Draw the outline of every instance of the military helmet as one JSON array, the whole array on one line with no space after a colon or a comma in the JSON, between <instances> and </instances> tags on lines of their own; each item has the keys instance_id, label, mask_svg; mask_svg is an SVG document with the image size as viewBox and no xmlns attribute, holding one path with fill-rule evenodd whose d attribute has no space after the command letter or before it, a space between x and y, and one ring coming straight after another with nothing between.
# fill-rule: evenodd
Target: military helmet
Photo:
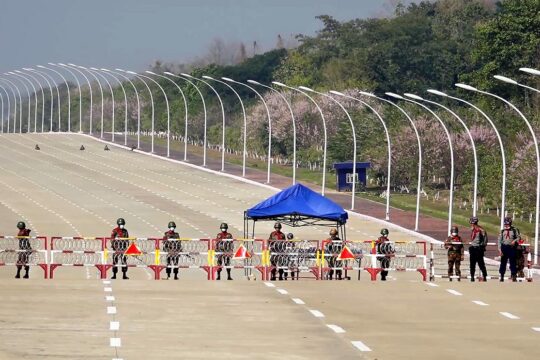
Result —
<instances>
[{"instance_id":1,"label":"military helmet","mask_svg":"<svg viewBox=\"0 0 540 360\"><path fill-rule=\"evenodd\" d=\"M17 224L17 228L23 230L21 229L25 229L26 227L26 226L25 222L21 221L20 220Z\"/></svg>"},{"instance_id":2,"label":"military helmet","mask_svg":"<svg viewBox=\"0 0 540 360\"><path fill-rule=\"evenodd\" d=\"M507 216L507 217L504 218L504 225L510 225L511 227L513 220L512 222L512 218Z\"/></svg>"},{"instance_id":3,"label":"military helmet","mask_svg":"<svg viewBox=\"0 0 540 360\"><path fill-rule=\"evenodd\" d=\"M227 230L228 228L228 224L226 223L221 223L220 228L220 229L224 229Z\"/></svg>"},{"instance_id":4,"label":"military helmet","mask_svg":"<svg viewBox=\"0 0 540 360\"><path fill-rule=\"evenodd\" d=\"M479 221L478 217L474 216L472 218L471 216L469 223L472 224L476 224L474 225L478 224L478 220Z\"/></svg>"},{"instance_id":5,"label":"military helmet","mask_svg":"<svg viewBox=\"0 0 540 360\"><path fill-rule=\"evenodd\" d=\"M290 240L294 239L294 234L292 233L288 233L287 235L287 239Z\"/></svg>"},{"instance_id":6,"label":"military helmet","mask_svg":"<svg viewBox=\"0 0 540 360\"><path fill-rule=\"evenodd\" d=\"M451 229L450 233L453 234L455 233L456 234L460 233L459 232L458 227L456 226L452 226Z\"/></svg>"},{"instance_id":7,"label":"military helmet","mask_svg":"<svg viewBox=\"0 0 540 360\"><path fill-rule=\"evenodd\" d=\"M381 228L380 234L384 236L388 236L389 234L389 230L385 228L383 228L382 230Z\"/></svg>"},{"instance_id":8,"label":"military helmet","mask_svg":"<svg viewBox=\"0 0 540 360\"><path fill-rule=\"evenodd\" d=\"M338 230L335 228L331 228L329 232L330 237L331 236L334 236L338 234Z\"/></svg>"},{"instance_id":9,"label":"military helmet","mask_svg":"<svg viewBox=\"0 0 540 360\"><path fill-rule=\"evenodd\" d=\"M117 225L125 225L126 223L124 219L122 218L118 218L117 221Z\"/></svg>"},{"instance_id":10,"label":"military helmet","mask_svg":"<svg viewBox=\"0 0 540 360\"><path fill-rule=\"evenodd\" d=\"M176 225L174 221L170 221L168 224L168 228L174 227L175 229L176 227Z\"/></svg>"},{"instance_id":11,"label":"military helmet","mask_svg":"<svg viewBox=\"0 0 540 360\"><path fill-rule=\"evenodd\" d=\"M274 229L281 229L282 227L281 223L280 222L276 222L274 225Z\"/></svg>"}]
</instances>

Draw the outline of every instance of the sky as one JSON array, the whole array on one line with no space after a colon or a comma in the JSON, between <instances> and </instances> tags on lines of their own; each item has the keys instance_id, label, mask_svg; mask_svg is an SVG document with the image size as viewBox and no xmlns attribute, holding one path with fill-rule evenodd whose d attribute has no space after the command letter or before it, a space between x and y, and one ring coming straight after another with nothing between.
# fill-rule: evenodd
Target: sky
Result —
<instances>
[{"instance_id":1,"label":"sky","mask_svg":"<svg viewBox=\"0 0 540 360\"><path fill-rule=\"evenodd\" d=\"M48 62L61 62L100 67L123 68L139 71L146 69L156 60L172 63L188 62L207 53L209 46L215 38L221 38L228 43L244 42L248 48L255 40L263 49L275 46L278 33L286 39L297 34L314 35L322 24L314 17L323 14L332 16L339 20L348 20L356 18L378 17L389 12L388 0L0 0L0 73Z\"/></svg>"}]
</instances>

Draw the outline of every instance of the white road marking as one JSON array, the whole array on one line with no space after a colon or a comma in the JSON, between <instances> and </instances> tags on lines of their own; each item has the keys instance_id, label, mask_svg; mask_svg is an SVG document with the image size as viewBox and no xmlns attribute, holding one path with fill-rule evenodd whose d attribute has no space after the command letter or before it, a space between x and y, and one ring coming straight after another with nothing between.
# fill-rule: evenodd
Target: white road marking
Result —
<instances>
[{"instance_id":1,"label":"white road marking","mask_svg":"<svg viewBox=\"0 0 540 360\"><path fill-rule=\"evenodd\" d=\"M110 321L110 330L116 331L119 330L120 324L120 322L116 321Z\"/></svg>"},{"instance_id":2,"label":"white road marking","mask_svg":"<svg viewBox=\"0 0 540 360\"><path fill-rule=\"evenodd\" d=\"M364 352L368 352L373 351L361 341L351 341L351 344L361 351Z\"/></svg>"},{"instance_id":3,"label":"white road marking","mask_svg":"<svg viewBox=\"0 0 540 360\"><path fill-rule=\"evenodd\" d=\"M501 315L513 320L520 319L519 317L510 313L506 312L499 312Z\"/></svg>"},{"instance_id":4,"label":"white road marking","mask_svg":"<svg viewBox=\"0 0 540 360\"><path fill-rule=\"evenodd\" d=\"M111 283L111 281L109 280L103 280L103 284L106 285L110 285Z\"/></svg>"},{"instance_id":5,"label":"white road marking","mask_svg":"<svg viewBox=\"0 0 540 360\"><path fill-rule=\"evenodd\" d=\"M426 282L426 285L433 287L439 287L439 285L431 282Z\"/></svg>"},{"instance_id":6,"label":"white road marking","mask_svg":"<svg viewBox=\"0 0 540 360\"><path fill-rule=\"evenodd\" d=\"M475 300L471 302L473 302L474 303L481 306L486 306L490 305L481 301Z\"/></svg>"},{"instance_id":7,"label":"white road marking","mask_svg":"<svg viewBox=\"0 0 540 360\"><path fill-rule=\"evenodd\" d=\"M299 298L292 298L293 302L297 303L295 304L304 305L305 303L305 302Z\"/></svg>"},{"instance_id":8,"label":"white road marking","mask_svg":"<svg viewBox=\"0 0 540 360\"><path fill-rule=\"evenodd\" d=\"M328 327L336 333L345 333L346 331L344 329L337 325L329 324L326 326Z\"/></svg>"},{"instance_id":9,"label":"white road marking","mask_svg":"<svg viewBox=\"0 0 540 360\"><path fill-rule=\"evenodd\" d=\"M283 289L277 289L277 291L281 294L285 295L288 294L287 290Z\"/></svg>"},{"instance_id":10,"label":"white road marking","mask_svg":"<svg viewBox=\"0 0 540 360\"><path fill-rule=\"evenodd\" d=\"M105 297L106 301L115 301L115 297L113 296L107 296Z\"/></svg>"},{"instance_id":11,"label":"white road marking","mask_svg":"<svg viewBox=\"0 0 540 360\"><path fill-rule=\"evenodd\" d=\"M121 347L121 339L119 338L110 338L110 346L113 347Z\"/></svg>"},{"instance_id":12,"label":"white road marking","mask_svg":"<svg viewBox=\"0 0 540 360\"><path fill-rule=\"evenodd\" d=\"M106 292L112 292L112 288L110 287L105 287L104 290Z\"/></svg>"},{"instance_id":13,"label":"white road marking","mask_svg":"<svg viewBox=\"0 0 540 360\"><path fill-rule=\"evenodd\" d=\"M117 310L115 306L108 306L107 309L107 314L116 314L117 312Z\"/></svg>"},{"instance_id":14,"label":"white road marking","mask_svg":"<svg viewBox=\"0 0 540 360\"><path fill-rule=\"evenodd\" d=\"M269 282L265 282L264 284L268 287L272 288L276 286L274 284Z\"/></svg>"},{"instance_id":15,"label":"white road marking","mask_svg":"<svg viewBox=\"0 0 540 360\"><path fill-rule=\"evenodd\" d=\"M324 316L324 314L317 310L309 310L313 316L317 317L318 318L323 318Z\"/></svg>"},{"instance_id":16,"label":"white road marking","mask_svg":"<svg viewBox=\"0 0 540 360\"><path fill-rule=\"evenodd\" d=\"M538 332L540 332L540 327L532 327L532 330Z\"/></svg>"},{"instance_id":17,"label":"white road marking","mask_svg":"<svg viewBox=\"0 0 540 360\"><path fill-rule=\"evenodd\" d=\"M451 289L447 289L447 293L448 292L451 294L458 296L462 296L463 294L455 290Z\"/></svg>"}]
</instances>

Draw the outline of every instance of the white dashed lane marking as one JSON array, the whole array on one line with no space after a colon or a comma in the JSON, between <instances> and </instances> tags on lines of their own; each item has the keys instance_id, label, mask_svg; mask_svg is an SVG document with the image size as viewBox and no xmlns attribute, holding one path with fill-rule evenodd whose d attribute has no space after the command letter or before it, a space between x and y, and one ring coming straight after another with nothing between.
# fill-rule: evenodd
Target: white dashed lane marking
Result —
<instances>
[{"instance_id":1,"label":"white dashed lane marking","mask_svg":"<svg viewBox=\"0 0 540 360\"><path fill-rule=\"evenodd\" d=\"M538 332L540 332L540 327L532 327L532 330Z\"/></svg>"},{"instance_id":2,"label":"white dashed lane marking","mask_svg":"<svg viewBox=\"0 0 540 360\"><path fill-rule=\"evenodd\" d=\"M112 288L110 287L105 287L104 290L106 292L112 292Z\"/></svg>"},{"instance_id":3,"label":"white dashed lane marking","mask_svg":"<svg viewBox=\"0 0 540 360\"><path fill-rule=\"evenodd\" d=\"M445 290L451 294L458 296L462 296L463 294L455 290L451 289L449 289Z\"/></svg>"},{"instance_id":4,"label":"white dashed lane marking","mask_svg":"<svg viewBox=\"0 0 540 360\"><path fill-rule=\"evenodd\" d=\"M325 315L321 312L317 310L309 310L312 315L318 318L323 318L324 316Z\"/></svg>"},{"instance_id":5,"label":"white dashed lane marking","mask_svg":"<svg viewBox=\"0 0 540 360\"><path fill-rule=\"evenodd\" d=\"M113 331L118 331L120 327L120 322L116 321L110 321L110 325L109 329Z\"/></svg>"},{"instance_id":6,"label":"white dashed lane marking","mask_svg":"<svg viewBox=\"0 0 540 360\"><path fill-rule=\"evenodd\" d=\"M431 282L426 282L426 285L433 287L438 287L440 286L436 284Z\"/></svg>"},{"instance_id":7,"label":"white dashed lane marking","mask_svg":"<svg viewBox=\"0 0 540 360\"><path fill-rule=\"evenodd\" d=\"M285 295L288 294L287 290L281 289L277 289L277 291L281 294Z\"/></svg>"},{"instance_id":8,"label":"white dashed lane marking","mask_svg":"<svg viewBox=\"0 0 540 360\"><path fill-rule=\"evenodd\" d=\"M108 306L107 309L107 314L116 314L117 312L117 310L115 306Z\"/></svg>"},{"instance_id":9,"label":"white dashed lane marking","mask_svg":"<svg viewBox=\"0 0 540 360\"><path fill-rule=\"evenodd\" d=\"M115 301L115 297L113 296L107 296L105 297L106 301L111 301L109 302Z\"/></svg>"},{"instance_id":10,"label":"white dashed lane marking","mask_svg":"<svg viewBox=\"0 0 540 360\"><path fill-rule=\"evenodd\" d=\"M268 287L272 288L276 286L274 284L269 282L265 282L264 284Z\"/></svg>"},{"instance_id":11,"label":"white dashed lane marking","mask_svg":"<svg viewBox=\"0 0 540 360\"><path fill-rule=\"evenodd\" d=\"M506 312L499 312L500 315L501 313L501 315L510 319L515 320L520 319L519 317L510 313Z\"/></svg>"},{"instance_id":12,"label":"white dashed lane marking","mask_svg":"<svg viewBox=\"0 0 540 360\"><path fill-rule=\"evenodd\" d=\"M305 304L305 302L299 298L292 298L292 301L296 303L296 304L303 305Z\"/></svg>"},{"instance_id":13,"label":"white dashed lane marking","mask_svg":"<svg viewBox=\"0 0 540 360\"><path fill-rule=\"evenodd\" d=\"M486 306L490 305L486 303L478 300L475 300L471 302L473 302L473 303L478 305L481 306Z\"/></svg>"},{"instance_id":14,"label":"white dashed lane marking","mask_svg":"<svg viewBox=\"0 0 540 360\"><path fill-rule=\"evenodd\" d=\"M345 330L339 326L338 325L328 324L327 323L327 327L328 327L336 333L345 333Z\"/></svg>"},{"instance_id":15,"label":"white dashed lane marking","mask_svg":"<svg viewBox=\"0 0 540 360\"><path fill-rule=\"evenodd\" d=\"M363 352L368 352L373 351L361 341L351 341L351 344L358 349Z\"/></svg>"},{"instance_id":16,"label":"white dashed lane marking","mask_svg":"<svg viewBox=\"0 0 540 360\"><path fill-rule=\"evenodd\" d=\"M110 338L110 346L113 347L121 347L121 339L119 338Z\"/></svg>"}]
</instances>

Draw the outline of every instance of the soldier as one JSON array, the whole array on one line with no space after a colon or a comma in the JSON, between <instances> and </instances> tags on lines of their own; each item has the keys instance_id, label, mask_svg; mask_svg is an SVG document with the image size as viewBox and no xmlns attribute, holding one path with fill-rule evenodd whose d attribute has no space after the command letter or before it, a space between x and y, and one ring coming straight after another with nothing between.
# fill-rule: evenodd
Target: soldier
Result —
<instances>
[{"instance_id":1,"label":"soldier","mask_svg":"<svg viewBox=\"0 0 540 360\"><path fill-rule=\"evenodd\" d=\"M448 273L449 281L451 281L454 274L454 267L458 282L461 278L460 264L464 257L464 250L462 238L458 234L458 227L454 225L451 229L451 234L446 240L444 245L448 252Z\"/></svg>"},{"instance_id":2,"label":"soldier","mask_svg":"<svg viewBox=\"0 0 540 360\"><path fill-rule=\"evenodd\" d=\"M330 237L325 241L327 242L326 249L327 253L331 255L328 260L328 264L330 268L329 273L329 280L333 280L334 269L335 271L337 280L342 280L342 274L343 260L337 260L343 248L343 241L339 238L337 228L331 228L329 232Z\"/></svg>"},{"instance_id":3,"label":"soldier","mask_svg":"<svg viewBox=\"0 0 540 360\"><path fill-rule=\"evenodd\" d=\"M274 225L274 231L270 234L268 239L270 248L272 253L270 260L273 267L271 271L271 281L275 281L276 277L277 267L284 266L284 261L280 261L280 259L285 260L284 252L286 243L282 242L286 238L285 234L281 231L282 225L277 221ZM279 281L283 280L283 276L285 273L285 280L287 280L288 273L281 268L279 270Z\"/></svg>"},{"instance_id":4,"label":"soldier","mask_svg":"<svg viewBox=\"0 0 540 360\"><path fill-rule=\"evenodd\" d=\"M385 281L388 274L388 270L387 270L390 266L390 255L394 254L394 249L388 238L389 230L383 227L380 232L381 236L377 239L376 244L377 259L381 264L382 271L381 272L381 280Z\"/></svg>"},{"instance_id":5,"label":"soldier","mask_svg":"<svg viewBox=\"0 0 540 360\"><path fill-rule=\"evenodd\" d=\"M220 226L221 232L217 234L216 239L216 249L220 254L217 255L217 262L218 266L217 273L217 280L221 280L220 274L222 270L222 266L230 266L231 262L231 257L233 256L234 246L233 241L228 241L228 239L233 239L232 234L228 233L228 224L223 222ZM227 267L227 280L233 280L231 276L231 269Z\"/></svg>"},{"instance_id":6,"label":"soldier","mask_svg":"<svg viewBox=\"0 0 540 360\"><path fill-rule=\"evenodd\" d=\"M16 264L17 272L15 278L20 278L20 273L23 266L24 266L25 272L24 279L29 279L29 267L28 263L32 252L30 241L27 236L30 236L31 229L26 229L26 224L22 221L17 222L17 227L19 230L17 236L19 239L19 250L18 259Z\"/></svg>"},{"instance_id":7,"label":"soldier","mask_svg":"<svg viewBox=\"0 0 540 360\"><path fill-rule=\"evenodd\" d=\"M174 267L174 280L178 280L178 275L179 267L178 269L179 257L180 257L179 253L182 252L182 246L181 241L177 240L179 237L179 233L175 232L176 226L175 222L171 221L168 224L168 231L164 233L163 242L163 251L167 252L167 258L166 256L167 265L166 269L167 279L169 279L171 274L171 267Z\"/></svg>"},{"instance_id":8,"label":"soldier","mask_svg":"<svg viewBox=\"0 0 540 360\"><path fill-rule=\"evenodd\" d=\"M516 248L521 237L518 229L512 226L512 219L509 217L505 217L504 222L504 227L501 231L498 242L499 254L501 258L499 271L500 275L500 282L504 282L504 277L506 270L507 263L509 260L512 281L517 281L516 274Z\"/></svg>"},{"instance_id":9,"label":"soldier","mask_svg":"<svg viewBox=\"0 0 540 360\"><path fill-rule=\"evenodd\" d=\"M125 230L125 221L122 217L117 220L117 227L113 229L111 236L111 246L114 252L113 255L113 268L112 266L113 275L111 279L116 279L116 275L118 271L117 263L121 262L122 266L123 279L128 279L127 274L128 267L127 266L127 256L123 254L129 248L129 241L127 238L130 236L126 228Z\"/></svg>"},{"instance_id":10,"label":"soldier","mask_svg":"<svg viewBox=\"0 0 540 360\"><path fill-rule=\"evenodd\" d=\"M486 231L482 227L478 225L478 221L479 221L477 217L470 217L471 231L471 238L469 250L470 258L470 270L471 282L475 282L475 272L477 263L482 273L483 281L487 281L487 271L484 260L484 255L486 247L488 241L488 237Z\"/></svg>"},{"instance_id":11,"label":"soldier","mask_svg":"<svg viewBox=\"0 0 540 360\"><path fill-rule=\"evenodd\" d=\"M528 250L527 246L524 246L525 242L524 239L519 238L516 248L516 267L517 277L520 278L525 278L524 267L525 269L525 257L527 253L528 255Z\"/></svg>"},{"instance_id":12,"label":"soldier","mask_svg":"<svg viewBox=\"0 0 540 360\"><path fill-rule=\"evenodd\" d=\"M292 280L299 279L299 257L298 253L295 255L289 256L288 259L288 265L291 269L291 278ZM288 233L286 237L287 239L287 248L291 249L295 253L294 249L296 248L294 240L294 234L292 233Z\"/></svg>"}]
</instances>

